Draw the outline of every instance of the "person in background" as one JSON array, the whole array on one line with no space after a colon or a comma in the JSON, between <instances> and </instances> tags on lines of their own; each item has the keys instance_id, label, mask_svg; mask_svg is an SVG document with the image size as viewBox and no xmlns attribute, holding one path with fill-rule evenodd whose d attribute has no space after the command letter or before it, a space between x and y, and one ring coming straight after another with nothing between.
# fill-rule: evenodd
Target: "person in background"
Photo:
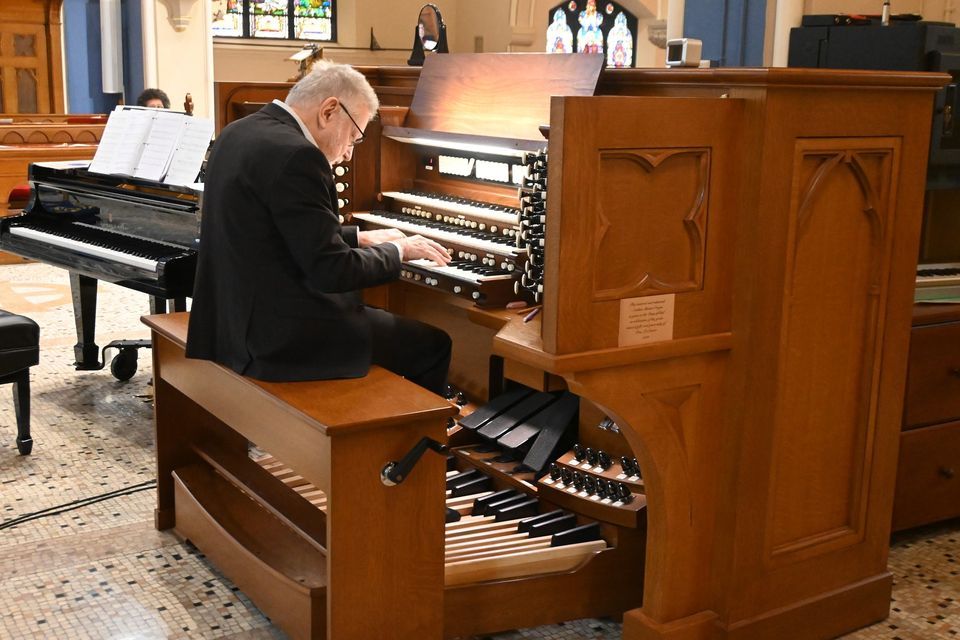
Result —
<instances>
[{"instance_id":1,"label":"person in background","mask_svg":"<svg viewBox=\"0 0 960 640\"><path fill-rule=\"evenodd\" d=\"M332 166L350 159L379 105L377 96L362 74L350 67L321 60L291 90L284 101L275 100L257 112L227 125L219 134L210 155L206 171L197 272L188 331L186 357L213 360L245 375L270 382L362 377L376 364L439 394L443 392L451 354L451 340L444 330L364 304L361 289L398 279L403 261L426 259L445 266L451 259L444 247L419 235L407 236L395 229L360 231L354 226L340 226Z\"/></svg>"},{"instance_id":2,"label":"person in background","mask_svg":"<svg viewBox=\"0 0 960 640\"><path fill-rule=\"evenodd\" d=\"M169 109L171 104L169 98L165 92L156 88L146 88L139 96L136 102L137 106L145 107Z\"/></svg>"}]
</instances>

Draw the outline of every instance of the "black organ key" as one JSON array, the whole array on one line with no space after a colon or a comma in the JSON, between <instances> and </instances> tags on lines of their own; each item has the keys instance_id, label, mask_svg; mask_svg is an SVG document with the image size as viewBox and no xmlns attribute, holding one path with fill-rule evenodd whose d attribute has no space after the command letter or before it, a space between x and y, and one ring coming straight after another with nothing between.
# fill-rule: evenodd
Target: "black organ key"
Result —
<instances>
[{"instance_id":1,"label":"black organ key","mask_svg":"<svg viewBox=\"0 0 960 640\"><path fill-rule=\"evenodd\" d=\"M450 523L459 521L461 518L461 514L456 510L448 507L446 510L445 523Z\"/></svg>"},{"instance_id":2,"label":"black organ key","mask_svg":"<svg viewBox=\"0 0 960 640\"><path fill-rule=\"evenodd\" d=\"M497 511L495 515L495 521L502 521L511 520L533 516L538 513L539 503L537 499L531 497L524 501L512 504Z\"/></svg>"},{"instance_id":3,"label":"black organ key","mask_svg":"<svg viewBox=\"0 0 960 640\"><path fill-rule=\"evenodd\" d=\"M528 533L534 525L551 520L560 516L565 515L566 512L558 509L553 511L542 514L525 519L518 523L517 530L521 533Z\"/></svg>"},{"instance_id":4,"label":"black organ key","mask_svg":"<svg viewBox=\"0 0 960 640\"><path fill-rule=\"evenodd\" d=\"M517 491L513 489L504 489L475 500L474 502L472 511L473 515L483 515L483 513L489 503L498 501L508 497L519 495Z\"/></svg>"},{"instance_id":5,"label":"black organ key","mask_svg":"<svg viewBox=\"0 0 960 640\"><path fill-rule=\"evenodd\" d=\"M456 457L452 455L448 455L446 459L446 471L455 471L457 468L457 462Z\"/></svg>"},{"instance_id":6,"label":"black organ key","mask_svg":"<svg viewBox=\"0 0 960 640\"><path fill-rule=\"evenodd\" d=\"M531 420L540 426L540 431L536 439L530 446L529 451L523 459L523 465L537 475L541 475L550 461L556 459L560 452L568 449L575 429L579 405L579 400L577 396L564 392L559 399L546 410Z\"/></svg>"},{"instance_id":7,"label":"black organ key","mask_svg":"<svg viewBox=\"0 0 960 640\"><path fill-rule=\"evenodd\" d=\"M487 476L481 476L464 483L458 485L451 490L451 497L458 497L471 495L493 490L493 481L491 477Z\"/></svg>"},{"instance_id":8,"label":"black organ key","mask_svg":"<svg viewBox=\"0 0 960 640\"><path fill-rule=\"evenodd\" d=\"M534 391L527 388L517 388L500 395L490 401L459 421L460 425L468 429L475 430L501 414L509 408L531 395Z\"/></svg>"},{"instance_id":9,"label":"black organ key","mask_svg":"<svg viewBox=\"0 0 960 640\"><path fill-rule=\"evenodd\" d=\"M501 500L493 502L487 504L484 512L478 515L494 515L509 507L522 503L530 499L526 494L517 493L517 495L501 499Z\"/></svg>"},{"instance_id":10,"label":"black organ key","mask_svg":"<svg viewBox=\"0 0 960 640\"><path fill-rule=\"evenodd\" d=\"M500 446L512 452L527 448L532 441L540 432L541 428L539 425L529 422L525 422L512 429L498 439L497 442Z\"/></svg>"},{"instance_id":11,"label":"black organ key","mask_svg":"<svg viewBox=\"0 0 960 640\"><path fill-rule=\"evenodd\" d=\"M481 476L481 475L478 469L469 469L471 470L464 471L446 479L446 489L450 490L461 484L471 481L471 480Z\"/></svg>"},{"instance_id":12,"label":"black organ key","mask_svg":"<svg viewBox=\"0 0 960 640\"><path fill-rule=\"evenodd\" d=\"M594 522L589 524L582 525L553 535L551 541L551 547L560 546L597 540L601 539L600 527L599 523Z\"/></svg>"},{"instance_id":13,"label":"black organ key","mask_svg":"<svg viewBox=\"0 0 960 640\"><path fill-rule=\"evenodd\" d=\"M543 520L531 526L527 536L532 537L540 537L548 535L553 535L573 528L577 526L577 519L575 514L571 513L567 513L548 520Z\"/></svg>"},{"instance_id":14,"label":"black organ key","mask_svg":"<svg viewBox=\"0 0 960 640\"><path fill-rule=\"evenodd\" d=\"M494 513L494 507L499 508L526 499L526 495L513 490L508 490L509 494L493 498L500 492L485 497L494 499L488 500L482 498L478 499L474 502L473 515L489 515Z\"/></svg>"},{"instance_id":15,"label":"black organ key","mask_svg":"<svg viewBox=\"0 0 960 640\"><path fill-rule=\"evenodd\" d=\"M543 392L537 392L509 408L502 414L492 419L476 431L485 438L494 439L498 438L508 431L545 408L558 398L554 395Z\"/></svg>"}]
</instances>

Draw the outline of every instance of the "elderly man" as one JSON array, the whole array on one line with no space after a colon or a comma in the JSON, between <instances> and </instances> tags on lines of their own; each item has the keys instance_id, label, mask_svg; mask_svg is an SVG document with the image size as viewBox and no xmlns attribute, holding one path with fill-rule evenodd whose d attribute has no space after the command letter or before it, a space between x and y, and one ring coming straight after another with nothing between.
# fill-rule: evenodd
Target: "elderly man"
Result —
<instances>
[{"instance_id":1,"label":"elderly man","mask_svg":"<svg viewBox=\"0 0 960 640\"><path fill-rule=\"evenodd\" d=\"M290 90L285 102L275 101L254 114L230 124L220 133L208 160L202 216L199 261L189 328L187 356L214 360L242 374L265 380L284 381L365 376L371 364L378 364L438 393L443 390L452 347L449 337L439 329L362 304L360 289L397 279L403 260L426 259L445 265L450 259L443 247L428 239L391 229L363 232L340 225L331 166L351 158L354 146L363 140L363 131L378 109L378 98L363 76L352 67L321 61Z\"/></svg>"}]
</instances>

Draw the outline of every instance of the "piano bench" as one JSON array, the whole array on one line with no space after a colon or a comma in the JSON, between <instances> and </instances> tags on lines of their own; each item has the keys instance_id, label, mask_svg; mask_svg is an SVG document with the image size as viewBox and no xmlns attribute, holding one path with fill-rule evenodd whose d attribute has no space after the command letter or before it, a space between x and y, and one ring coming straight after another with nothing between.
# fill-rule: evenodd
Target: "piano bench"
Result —
<instances>
[{"instance_id":1,"label":"piano bench","mask_svg":"<svg viewBox=\"0 0 960 640\"><path fill-rule=\"evenodd\" d=\"M18 434L16 440L17 447L21 455L27 455L31 452L33 443L30 433L30 409L29 368L39 363L39 327L36 322L27 317L0 310L0 384L12 383Z\"/></svg>"}]
</instances>

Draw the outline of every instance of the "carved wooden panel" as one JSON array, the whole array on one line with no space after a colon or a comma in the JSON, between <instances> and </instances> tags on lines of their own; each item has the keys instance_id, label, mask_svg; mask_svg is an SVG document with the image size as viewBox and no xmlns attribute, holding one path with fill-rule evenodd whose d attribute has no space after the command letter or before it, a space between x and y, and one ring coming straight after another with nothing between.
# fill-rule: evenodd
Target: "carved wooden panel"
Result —
<instances>
[{"instance_id":1,"label":"carved wooden panel","mask_svg":"<svg viewBox=\"0 0 960 640\"><path fill-rule=\"evenodd\" d=\"M661 325L666 328L651 341L658 342L725 332L730 328L729 306L738 201L741 102L735 99L590 97L554 99L549 146L543 333L545 349L553 354L621 347L637 320L632 305L652 296L674 296Z\"/></svg>"},{"instance_id":2,"label":"carved wooden panel","mask_svg":"<svg viewBox=\"0 0 960 640\"><path fill-rule=\"evenodd\" d=\"M795 148L780 340L780 389L774 425L777 455L772 468L772 508L769 513L768 546L773 555L792 555L814 546L856 544L863 535L869 482L865 470L870 468L875 435L883 319L888 283L885 277L891 257L891 229L899 167L899 139L887 138L800 139Z\"/></svg>"},{"instance_id":3,"label":"carved wooden panel","mask_svg":"<svg viewBox=\"0 0 960 640\"><path fill-rule=\"evenodd\" d=\"M600 198L596 211L594 266L594 300L617 300L621 298L662 293L691 291L701 289L704 265L710 149L638 149L600 150Z\"/></svg>"},{"instance_id":4,"label":"carved wooden panel","mask_svg":"<svg viewBox=\"0 0 960 640\"><path fill-rule=\"evenodd\" d=\"M16 2L0 2L0 110L9 113L55 113L64 111L62 71L60 0L20 0Z\"/></svg>"},{"instance_id":5,"label":"carved wooden panel","mask_svg":"<svg viewBox=\"0 0 960 640\"><path fill-rule=\"evenodd\" d=\"M28 124L0 125L0 144L7 145L38 144L38 145L55 143L60 144L96 144L100 140L105 124L70 124L64 123Z\"/></svg>"}]
</instances>

